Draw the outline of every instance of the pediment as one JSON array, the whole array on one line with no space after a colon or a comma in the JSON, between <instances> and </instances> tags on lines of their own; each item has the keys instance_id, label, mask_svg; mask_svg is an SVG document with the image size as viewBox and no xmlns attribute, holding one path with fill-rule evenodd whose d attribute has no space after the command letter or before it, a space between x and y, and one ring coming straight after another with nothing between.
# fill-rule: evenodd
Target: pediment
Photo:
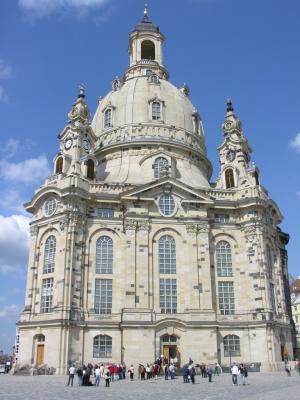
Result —
<instances>
[{"instance_id":1,"label":"pediment","mask_svg":"<svg viewBox=\"0 0 300 400\"><path fill-rule=\"evenodd\" d=\"M151 200L155 198L158 194L171 192L176 195L184 202L208 204L213 204L214 200L207 194L205 189L194 189L179 181L173 178L169 177L164 177L159 179L138 187L121 193L120 198L124 200Z\"/></svg>"}]
</instances>

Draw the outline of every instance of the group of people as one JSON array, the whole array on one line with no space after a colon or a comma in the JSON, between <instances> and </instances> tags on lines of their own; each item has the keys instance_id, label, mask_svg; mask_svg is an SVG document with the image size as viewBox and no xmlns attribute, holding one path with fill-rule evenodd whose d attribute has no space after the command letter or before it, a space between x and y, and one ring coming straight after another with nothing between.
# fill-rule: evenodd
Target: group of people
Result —
<instances>
[{"instance_id":1,"label":"group of people","mask_svg":"<svg viewBox=\"0 0 300 400\"><path fill-rule=\"evenodd\" d=\"M74 376L77 375L78 381L78 386L99 386L101 379L105 381L105 387L109 387L111 382L117 379L121 380L126 378L126 364L109 364L93 365L89 363L77 368L73 365L69 368L68 373L68 379L67 386L73 386ZM132 365L128 370L131 380L133 380L134 368Z\"/></svg>"},{"instance_id":2,"label":"group of people","mask_svg":"<svg viewBox=\"0 0 300 400\"><path fill-rule=\"evenodd\" d=\"M243 385L247 384L245 382L245 381L248 376L248 373L246 368L243 363L237 365L234 361L232 367L231 365L232 384L235 386L239 385L238 384L238 377L240 377L241 383Z\"/></svg>"},{"instance_id":3,"label":"group of people","mask_svg":"<svg viewBox=\"0 0 300 400\"><path fill-rule=\"evenodd\" d=\"M79 386L99 386L101 380L105 381L105 387L109 387L111 382L115 380L121 380L126 378L126 372L131 380L134 380L134 374L135 370L133 364L127 369L125 364L97 364L93 366L90 362L89 364L76 368L73 364L68 371L68 379L67 386L73 386L74 377L77 375ZM174 363L170 362L163 365L162 360L157 360L153 363L139 364L138 369L138 377L141 381L152 379L156 379L159 375L164 373L165 380L174 379L176 374L176 368ZM183 383L195 383L195 376L197 371L204 378L208 378L208 382L212 382L212 376L222 374L222 367L217 363L213 365L199 364L195 365L191 357L187 363L181 368L181 372L183 379ZM234 362L230 369L233 385L238 385L238 378L240 378L242 385L245 385L245 381L248 375L247 369L242 363L238 365Z\"/></svg>"}]
</instances>

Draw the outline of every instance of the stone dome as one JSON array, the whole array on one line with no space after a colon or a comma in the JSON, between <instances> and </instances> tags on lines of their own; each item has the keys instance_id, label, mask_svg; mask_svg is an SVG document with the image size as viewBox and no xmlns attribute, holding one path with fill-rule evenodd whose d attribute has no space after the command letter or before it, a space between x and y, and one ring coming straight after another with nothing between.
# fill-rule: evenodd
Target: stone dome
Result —
<instances>
[{"instance_id":1,"label":"stone dome","mask_svg":"<svg viewBox=\"0 0 300 400\"><path fill-rule=\"evenodd\" d=\"M163 54L162 47L165 36L157 29L148 28L154 24L149 22L147 12L142 22L143 29L136 29L130 34L128 50L130 58L129 66L125 72L123 79L115 78L112 83L112 90L100 100L92 122L92 128L97 140L94 150L94 154L98 161L96 179L109 183L126 183L136 185L147 183L153 180L156 157L160 157L167 166L167 174L193 187L208 187L212 169L206 154L204 135L201 119L197 111L189 99L189 89L186 84L178 88L168 81L169 74L163 63Z\"/></svg>"},{"instance_id":2,"label":"stone dome","mask_svg":"<svg viewBox=\"0 0 300 400\"><path fill-rule=\"evenodd\" d=\"M157 100L163 104L162 119L157 124L162 126L167 125L193 133L194 129L194 125L193 121L196 111L193 105L186 94L169 82L163 79L159 79L157 84L150 84L148 77L144 75L125 81L118 91L112 90L100 101L92 122L92 127L96 135L100 136L108 130L104 128L104 112L108 107L112 107L113 111L113 127L117 127L132 124L147 124L151 122L149 112L149 105L152 101ZM203 136L202 126L199 135ZM202 149L204 153L206 149Z\"/></svg>"}]
</instances>

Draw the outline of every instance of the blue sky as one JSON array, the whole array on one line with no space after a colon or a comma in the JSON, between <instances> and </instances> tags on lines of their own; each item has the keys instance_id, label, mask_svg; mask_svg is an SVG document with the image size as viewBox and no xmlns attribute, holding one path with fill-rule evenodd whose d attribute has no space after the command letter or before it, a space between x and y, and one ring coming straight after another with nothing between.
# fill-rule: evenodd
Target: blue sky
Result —
<instances>
[{"instance_id":1,"label":"blue sky","mask_svg":"<svg viewBox=\"0 0 300 400\"><path fill-rule=\"evenodd\" d=\"M52 170L52 159L58 149L57 135L66 124L68 112L77 95L79 83L86 85L87 99L92 113L95 111L98 97L110 90L112 79L117 75L121 77L128 64L127 46L129 32L142 17L144 1L136 0L1 0L0 5L0 254L0 350L9 351L13 345L16 319L23 305L27 262L28 224L30 217L23 211L22 204L30 199L35 189ZM217 147L222 141L221 125L224 118L226 98L231 97L237 114L243 123L244 131L253 149L253 159L261 171L261 181L278 204L285 218L281 228L292 236L288 246L290 273L295 276L300 275L299 260L300 142L300 115L299 110L300 76L299 72L300 56L300 1L294 0L148 0L150 19L157 24L165 35L164 61L170 73L170 80L178 86L186 82L191 90L191 99L201 114L204 125L208 155L214 166L214 180L219 171Z\"/></svg>"}]
</instances>

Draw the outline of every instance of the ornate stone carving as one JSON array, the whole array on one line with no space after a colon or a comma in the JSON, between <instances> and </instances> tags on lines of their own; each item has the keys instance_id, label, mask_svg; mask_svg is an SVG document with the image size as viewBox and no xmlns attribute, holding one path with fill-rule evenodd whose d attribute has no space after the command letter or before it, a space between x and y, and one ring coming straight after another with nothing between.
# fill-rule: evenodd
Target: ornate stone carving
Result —
<instances>
[{"instance_id":1,"label":"ornate stone carving","mask_svg":"<svg viewBox=\"0 0 300 400\"><path fill-rule=\"evenodd\" d=\"M150 229L150 224L148 220L139 220L138 223L137 227L138 231L142 231L143 233L147 233Z\"/></svg>"},{"instance_id":2,"label":"ornate stone carving","mask_svg":"<svg viewBox=\"0 0 300 400\"><path fill-rule=\"evenodd\" d=\"M208 224L204 222L205 223L195 223L197 224L190 223L186 224L186 229L188 234L191 235L199 233L208 233L209 229L209 228Z\"/></svg>"},{"instance_id":3,"label":"ornate stone carving","mask_svg":"<svg viewBox=\"0 0 300 400\"><path fill-rule=\"evenodd\" d=\"M151 73L148 77L147 79L148 83L159 85L160 83L158 75L155 73Z\"/></svg>"},{"instance_id":4,"label":"ornate stone carving","mask_svg":"<svg viewBox=\"0 0 300 400\"><path fill-rule=\"evenodd\" d=\"M122 87L123 83L123 82L120 78L116 77L112 82L112 89L113 91L117 91Z\"/></svg>"},{"instance_id":5,"label":"ornate stone carving","mask_svg":"<svg viewBox=\"0 0 300 400\"><path fill-rule=\"evenodd\" d=\"M59 226L61 231L65 231L63 230L65 229L67 225L69 220L67 215L64 215L59 221Z\"/></svg>"},{"instance_id":6,"label":"ornate stone carving","mask_svg":"<svg viewBox=\"0 0 300 400\"><path fill-rule=\"evenodd\" d=\"M126 221L125 219L124 225L124 229L126 232L129 231L135 231L137 228L138 223L137 220L131 219L127 219Z\"/></svg>"}]
</instances>

